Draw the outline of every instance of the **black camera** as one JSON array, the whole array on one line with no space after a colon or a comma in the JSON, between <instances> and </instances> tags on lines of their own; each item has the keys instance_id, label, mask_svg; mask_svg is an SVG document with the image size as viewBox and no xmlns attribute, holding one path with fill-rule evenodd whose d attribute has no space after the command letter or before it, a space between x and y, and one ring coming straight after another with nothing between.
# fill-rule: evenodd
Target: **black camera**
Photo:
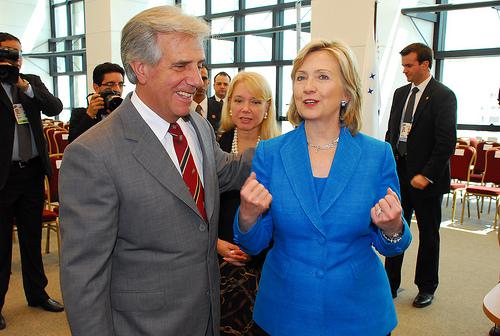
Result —
<instances>
[{"instance_id":1,"label":"black camera","mask_svg":"<svg viewBox=\"0 0 500 336\"><path fill-rule=\"evenodd\" d=\"M4 47L0 47L0 62L5 61L6 61L10 63L15 62L17 62L20 56L20 55L19 51L11 48Z\"/></svg>"},{"instance_id":2,"label":"black camera","mask_svg":"<svg viewBox=\"0 0 500 336\"><path fill-rule=\"evenodd\" d=\"M110 90L106 90L99 93L99 95L103 98L104 102L104 108L99 110L97 114L98 119L102 119L102 116L108 114L108 111L111 112L115 110L122 102L124 100L120 97L120 93L116 91Z\"/></svg>"},{"instance_id":3,"label":"black camera","mask_svg":"<svg viewBox=\"0 0 500 336\"><path fill-rule=\"evenodd\" d=\"M0 61L8 64L0 64L0 82L8 83L9 84L13 84L17 83L19 74L19 68L14 63L18 61L20 55L18 50L13 49L4 47L0 47Z\"/></svg>"}]
</instances>

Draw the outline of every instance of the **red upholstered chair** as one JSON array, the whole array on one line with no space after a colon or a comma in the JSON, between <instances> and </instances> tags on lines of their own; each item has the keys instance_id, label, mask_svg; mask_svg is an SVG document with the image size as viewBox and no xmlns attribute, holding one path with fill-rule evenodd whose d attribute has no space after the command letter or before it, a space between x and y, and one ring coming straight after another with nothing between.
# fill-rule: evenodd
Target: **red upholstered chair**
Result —
<instances>
[{"instance_id":1,"label":"red upholstered chair","mask_svg":"<svg viewBox=\"0 0 500 336\"><path fill-rule=\"evenodd\" d=\"M476 151L474 147L465 145L467 146L458 146L450 159L451 176L452 180L450 191L453 195L452 208L452 213L451 218L453 223L455 214L457 193L463 192L468 187L471 171L471 167L473 166L476 159ZM447 203L448 205L448 198Z\"/></svg>"},{"instance_id":2,"label":"red upholstered chair","mask_svg":"<svg viewBox=\"0 0 500 336\"><path fill-rule=\"evenodd\" d=\"M50 242L50 231L54 231L56 233L58 245L58 252L60 257L60 242L59 221L58 217L59 213L58 185L58 181L60 165L62 161L63 155L62 153L58 153L49 155L50 162L52 171L52 175L50 178L46 177L46 211L48 216L50 211L51 218L56 217L56 219L51 221L50 225L46 225L47 229L46 254L50 252L49 248Z\"/></svg>"},{"instance_id":3,"label":"red upholstered chair","mask_svg":"<svg viewBox=\"0 0 500 336\"><path fill-rule=\"evenodd\" d=\"M62 130L56 130L53 134L53 143L55 143L55 152L53 153L63 153L66 147L69 144L68 139L69 135L69 131L65 129L60 129Z\"/></svg>"},{"instance_id":4,"label":"red upholstered chair","mask_svg":"<svg viewBox=\"0 0 500 336\"><path fill-rule=\"evenodd\" d=\"M500 207L499 209L500 201L500 147L496 147L487 150L485 157L485 169L483 175L481 186L475 186L471 185L466 188L466 192L464 196L464 202L467 202L469 196L483 197L487 197L495 200L495 205L494 230L497 226L497 219L500 214ZM480 218L479 204L477 203L478 218ZM463 222L464 208L462 208L461 223Z\"/></svg>"},{"instance_id":5,"label":"red upholstered chair","mask_svg":"<svg viewBox=\"0 0 500 336\"><path fill-rule=\"evenodd\" d=\"M499 147L500 143L492 141L479 141L476 148L477 152L477 157L473 172L471 175L470 181L480 183L482 182L482 175L484 171L485 167L485 152L489 149L495 147Z\"/></svg>"},{"instance_id":6,"label":"red upholstered chair","mask_svg":"<svg viewBox=\"0 0 500 336\"><path fill-rule=\"evenodd\" d=\"M469 140L469 145L472 146L477 149L478 142L477 138L473 137L470 137Z\"/></svg>"},{"instance_id":7,"label":"red upholstered chair","mask_svg":"<svg viewBox=\"0 0 500 336\"><path fill-rule=\"evenodd\" d=\"M461 146L467 146L469 145L468 141L464 140L465 139L458 138L456 141L456 147Z\"/></svg>"},{"instance_id":8,"label":"red upholstered chair","mask_svg":"<svg viewBox=\"0 0 500 336\"><path fill-rule=\"evenodd\" d=\"M58 250L60 250L60 246L59 225L59 221L58 214L54 211L47 209L43 209L42 220L42 228L46 228L47 232L46 245L45 249L47 254L50 253L50 234L52 230L56 233L57 237L58 246ZM60 252L59 255L60 257Z\"/></svg>"}]
</instances>

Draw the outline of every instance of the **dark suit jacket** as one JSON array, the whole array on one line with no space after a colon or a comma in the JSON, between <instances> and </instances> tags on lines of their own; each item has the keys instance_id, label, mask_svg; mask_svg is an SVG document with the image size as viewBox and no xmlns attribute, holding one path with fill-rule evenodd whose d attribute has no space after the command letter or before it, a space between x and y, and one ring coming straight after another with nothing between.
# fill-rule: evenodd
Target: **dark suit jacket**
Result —
<instances>
[{"instance_id":1,"label":"dark suit jacket","mask_svg":"<svg viewBox=\"0 0 500 336\"><path fill-rule=\"evenodd\" d=\"M456 141L456 114L457 104L455 94L446 86L432 78L423 92L415 112L411 129L407 142L407 155L406 159L407 175L410 179L417 174L422 174L433 182L423 190L411 188L412 192L417 196L426 197L448 193L450 185L450 173L449 158L453 153ZM394 94L386 136L386 140L390 143L397 160L397 148L404 105L411 89L411 83L397 89Z\"/></svg>"},{"instance_id":2,"label":"dark suit jacket","mask_svg":"<svg viewBox=\"0 0 500 336\"><path fill-rule=\"evenodd\" d=\"M91 118L90 116L86 114L87 108L76 108L72 110L69 125L70 125L68 141L71 143L73 141L79 136L96 124L101 120Z\"/></svg>"},{"instance_id":3,"label":"dark suit jacket","mask_svg":"<svg viewBox=\"0 0 500 336\"><path fill-rule=\"evenodd\" d=\"M41 113L50 116L57 116L62 110L63 106L60 100L49 92L38 76L29 74L20 74L21 77L29 82L33 90L34 98L30 98L19 89L19 99L27 115L39 155L42 161L44 169L44 174L50 175L51 171L48 156L47 146L43 134L41 119ZM8 176L12 158L12 154L15 126L15 120L12 103L2 86L0 86L0 191L4 186Z\"/></svg>"},{"instance_id":4,"label":"dark suit jacket","mask_svg":"<svg viewBox=\"0 0 500 336\"><path fill-rule=\"evenodd\" d=\"M208 106L207 119L210 123L216 132L218 130L221 118L221 112L223 104L215 99L215 96L213 96L208 98Z\"/></svg>"}]
</instances>

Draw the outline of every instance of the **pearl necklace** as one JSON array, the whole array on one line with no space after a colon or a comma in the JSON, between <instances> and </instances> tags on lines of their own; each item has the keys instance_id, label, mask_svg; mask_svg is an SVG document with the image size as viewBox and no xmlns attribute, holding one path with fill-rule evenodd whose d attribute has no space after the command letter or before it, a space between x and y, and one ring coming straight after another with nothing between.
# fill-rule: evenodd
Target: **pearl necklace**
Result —
<instances>
[{"instance_id":1,"label":"pearl necklace","mask_svg":"<svg viewBox=\"0 0 500 336\"><path fill-rule=\"evenodd\" d=\"M238 135L237 128L235 128L234 131L233 141L232 142L231 153L238 154ZM258 145L260 141L260 134L257 139L256 145Z\"/></svg>"},{"instance_id":2,"label":"pearl necklace","mask_svg":"<svg viewBox=\"0 0 500 336\"><path fill-rule=\"evenodd\" d=\"M310 144L312 143L307 142L309 146L313 148L318 152L321 150L327 150L332 149L336 147L339 141L339 137L338 137L331 142L326 144L320 145Z\"/></svg>"}]
</instances>

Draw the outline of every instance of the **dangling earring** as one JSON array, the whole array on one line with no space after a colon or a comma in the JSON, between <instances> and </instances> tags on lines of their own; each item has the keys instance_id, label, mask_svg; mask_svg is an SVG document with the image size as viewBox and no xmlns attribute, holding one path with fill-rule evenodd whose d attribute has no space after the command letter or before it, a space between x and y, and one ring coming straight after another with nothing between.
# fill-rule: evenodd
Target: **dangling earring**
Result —
<instances>
[{"instance_id":1,"label":"dangling earring","mask_svg":"<svg viewBox=\"0 0 500 336\"><path fill-rule=\"evenodd\" d=\"M229 110L229 115L232 116L232 110Z\"/></svg>"},{"instance_id":2,"label":"dangling earring","mask_svg":"<svg viewBox=\"0 0 500 336\"><path fill-rule=\"evenodd\" d=\"M268 115L268 113L266 112L263 119L267 119Z\"/></svg>"},{"instance_id":3,"label":"dangling earring","mask_svg":"<svg viewBox=\"0 0 500 336\"><path fill-rule=\"evenodd\" d=\"M348 104L348 101L342 100L340 103L340 108L339 118L343 123L345 116L346 108Z\"/></svg>"}]
</instances>

